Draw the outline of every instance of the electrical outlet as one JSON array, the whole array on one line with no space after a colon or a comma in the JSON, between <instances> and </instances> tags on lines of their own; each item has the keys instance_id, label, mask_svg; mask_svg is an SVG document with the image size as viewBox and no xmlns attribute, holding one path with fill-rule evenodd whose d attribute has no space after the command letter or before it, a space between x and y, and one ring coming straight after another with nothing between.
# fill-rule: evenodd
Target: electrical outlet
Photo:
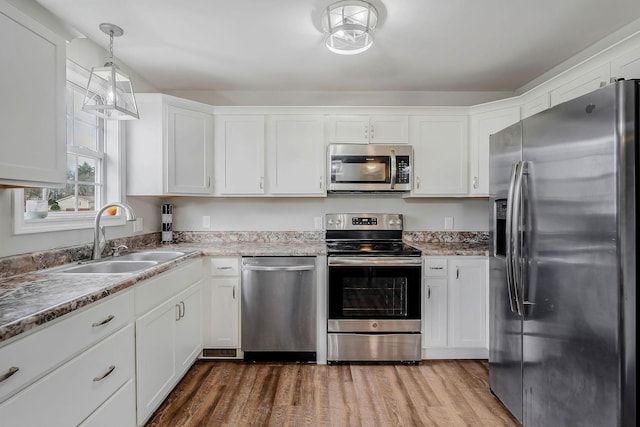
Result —
<instances>
[{"instance_id":1,"label":"electrical outlet","mask_svg":"<svg viewBox=\"0 0 640 427\"><path fill-rule=\"evenodd\" d=\"M133 227L133 231L136 232L142 232L143 230L143 219L142 217L138 217L134 222Z\"/></svg>"},{"instance_id":2,"label":"electrical outlet","mask_svg":"<svg viewBox=\"0 0 640 427\"><path fill-rule=\"evenodd\" d=\"M323 229L323 224L322 217L314 217L314 229L317 231L319 231Z\"/></svg>"},{"instance_id":3,"label":"electrical outlet","mask_svg":"<svg viewBox=\"0 0 640 427\"><path fill-rule=\"evenodd\" d=\"M445 217L444 220L444 229L447 230L453 230L453 222L454 218L452 217Z\"/></svg>"},{"instance_id":4,"label":"electrical outlet","mask_svg":"<svg viewBox=\"0 0 640 427\"><path fill-rule=\"evenodd\" d=\"M202 216L202 227L207 229L211 227L211 223L210 216Z\"/></svg>"}]
</instances>

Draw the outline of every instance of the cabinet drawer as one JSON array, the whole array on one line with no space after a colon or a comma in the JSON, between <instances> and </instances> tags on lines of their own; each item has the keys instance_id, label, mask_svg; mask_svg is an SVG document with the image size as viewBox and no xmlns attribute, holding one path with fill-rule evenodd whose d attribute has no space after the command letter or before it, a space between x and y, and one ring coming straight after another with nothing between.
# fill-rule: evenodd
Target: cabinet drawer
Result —
<instances>
[{"instance_id":1,"label":"cabinet drawer","mask_svg":"<svg viewBox=\"0 0 640 427\"><path fill-rule=\"evenodd\" d=\"M135 384L134 379L131 379L123 386L101 406L88 418L79 427L97 427L118 426L123 427L136 425L136 407Z\"/></svg>"},{"instance_id":2,"label":"cabinet drawer","mask_svg":"<svg viewBox=\"0 0 640 427\"><path fill-rule=\"evenodd\" d=\"M52 325L18 340L0 349L0 377L13 368L19 368L13 375L0 383L0 402L31 383L65 361L129 323L133 322L133 292L127 291L91 306L87 309L78 313L72 313Z\"/></svg>"},{"instance_id":3,"label":"cabinet drawer","mask_svg":"<svg viewBox=\"0 0 640 427\"><path fill-rule=\"evenodd\" d=\"M446 258L425 258L424 277L447 277L447 262Z\"/></svg>"},{"instance_id":4,"label":"cabinet drawer","mask_svg":"<svg viewBox=\"0 0 640 427\"><path fill-rule=\"evenodd\" d=\"M144 281L135 288L135 313L137 317L160 305L165 301L177 294L202 278L202 263L201 259L196 259L188 263L173 270L168 271L148 280Z\"/></svg>"},{"instance_id":5,"label":"cabinet drawer","mask_svg":"<svg viewBox=\"0 0 640 427\"><path fill-rule=\"evenodd\" d=\"M239 265L238 258L234 257L230 257L228 258L211 258L210 267L210 271L212 276L239 276Z\"/></svg>"},{"instance_id":6,"label":"cabinet drawer","mask_svg":"<svg viewBox=\"0 0 640 427\"><path fill-rule=\"evenodd\" d=\"M134 326L129 325L44 377L0 405L0 415L3 425L12 426L33 426L56 425L66 426L77 425L90 415L123 385L134 376Z\"/></svg>"}]
</instances>

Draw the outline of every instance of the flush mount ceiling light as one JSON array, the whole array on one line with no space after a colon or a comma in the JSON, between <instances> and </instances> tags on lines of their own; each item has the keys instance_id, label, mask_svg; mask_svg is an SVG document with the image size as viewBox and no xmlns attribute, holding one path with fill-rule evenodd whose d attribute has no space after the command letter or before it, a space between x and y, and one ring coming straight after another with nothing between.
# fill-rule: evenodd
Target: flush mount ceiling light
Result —
<instances>
[{"instance_id":1,"label":"flush mount ceiling light","mask_svg":"<svg viewBox=\"0 0 640 427\"><path fill-rule=\"evenodd\" d=\"M118 68L113 59L113 37L122 36L124 32L121 27L108 23L103 23L98 26L104 33L110 36L109 57L103 67L93 67L90 75L82 110L106 119L123 120L138 119L139 117L133 89L129 77Z\"/></svg>"},{"instance_id":2,"label":"flush mount ceiling light","mask_svg":"<svg viewBox=\"0 0 640 427\"><path fill-rule=\"evenodd\" d=\"M322 14L322 27L326 35L326 45L329 50L335 53L346 55L357 54L365 51L373 44L373 32L377 23L378 13L374 6L367 2L355 0L348 0L335 3L327 7Z\"/></svg>"}]
</instances>

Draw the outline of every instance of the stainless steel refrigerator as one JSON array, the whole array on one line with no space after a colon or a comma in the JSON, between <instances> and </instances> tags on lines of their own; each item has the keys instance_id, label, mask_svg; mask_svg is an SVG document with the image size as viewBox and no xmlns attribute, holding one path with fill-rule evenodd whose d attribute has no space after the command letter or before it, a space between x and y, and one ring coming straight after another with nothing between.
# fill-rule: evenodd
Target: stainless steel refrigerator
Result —
<instances>
[{"instance_id":1,"label":"stainless steel refrigerator","mask_svg":"<svg viewBox=\"0 0 640 427\"><path fill-rule=\"evenodd\" d=\"M492 391L524 426L636 426L635 360L636 286L636 227L639 113L639 80L618 82L525 119L491 136L490 145L490 306L489 384Z\"/></svg>"}]
</instances>

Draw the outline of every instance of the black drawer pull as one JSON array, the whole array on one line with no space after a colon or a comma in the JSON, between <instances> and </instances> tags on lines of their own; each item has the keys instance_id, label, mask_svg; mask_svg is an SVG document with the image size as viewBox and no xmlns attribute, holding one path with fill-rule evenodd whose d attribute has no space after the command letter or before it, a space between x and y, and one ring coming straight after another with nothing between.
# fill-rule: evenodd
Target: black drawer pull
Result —
<instances>
[{"instance_id":1,"label":"black drawer pull","mask_svg":"<svg viewBox=\"0 0 640 427\"><path fill-rule=\"evenodd\" d=\"M107 318L100 322L96 322L92 324L92 327L98 327L106 324L113 320L116 317L113 315L109 315Z\"/></svg>"},{"instance_id":2,"label":"black drawer pull","mask_svg":"<svg viewBox=\"0 0 640 427\"><path fill-rule=\"evenodd\" d=\"M13 375L19 371L19 367L10 367L8 371L0 377L0 382L2 382L13 376Z\"/></svg>"},{"instance_id":3,"label":"black drawer pull","mask_svg":"<svg viewBox=\"0 0 640 427\"><path fill-rule=\"evenodd\" d=\"M98 382L106 378L107 377L115 370L115 366L113 365L111 365L105 373L101 376L93 378L93 382Z\"/></svg>"}]
</instances>

